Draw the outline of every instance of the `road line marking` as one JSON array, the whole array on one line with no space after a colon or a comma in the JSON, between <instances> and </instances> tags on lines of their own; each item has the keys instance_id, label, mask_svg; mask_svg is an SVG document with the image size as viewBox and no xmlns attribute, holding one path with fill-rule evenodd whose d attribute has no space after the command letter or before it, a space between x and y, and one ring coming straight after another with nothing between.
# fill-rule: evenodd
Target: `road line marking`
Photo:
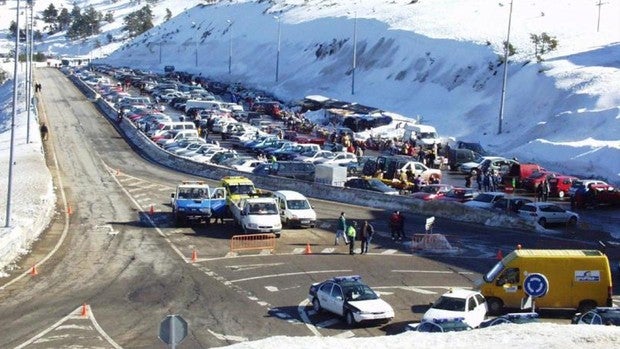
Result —
<instances>
[{"instance_id":1,"label":"road line marking","mask_svg":"<svg viewBox=\"0 0 620 349\"><path fill-rule=\"evenodd\" d=\"M143 196L147 196L147 193L140 193L132 195L136 198L143 197Z\"/></svg>"},{"instance_id":2,"label":"road line marking","mask_svg":"<svg viewBox=\"0 0 620 349\"><path fill-rule=\"evenodd\" d=\"M305 250L305 248L294 248L292 253L295 254L302 254Z\"/></svg>"},{"instance_id":3,"label":"road line marking","mask_svg":"<svg viewBox=\"0 0 620 349\"><path fill-rule=\"evenodd\" d=\"M277 263L269 263L257 264L237 265L233 265L225 266L228 268L234 271L243 271L255 269L265 267L270 267L283 265L285 263L279 262Z\"/></svg>"},{"instance_id":4,"label":"road line marking","mask_svg":"<svg viewBox=\"0 0 620 349\"><path fill-rule=\"evenodd\" d=\"M274 286L265 286L265 290L266 289L271 292L277 292L279 291L278 287Z\"/></svg>"},{"instance_id":5,"label":"road line marking","mask_svg":"<svg viewBox=\"0 0 620 349\"><path fill-rule=\"evenodd\" d=\"M159 186L156 184L150 183L152 184L149 184L145 186L141 187L144 189L149 189Z\"/></svg>"},{"instance_id":6,"label":"road line marking","mask_svg":"<svg viewBox=\"0 0 620 349\"><path fill-rule=\"evenodd\" d=\"M332 337L339 338L350 338L355 337L355 334L351 331L347 331L342 333L341 333L334 336Z\"/></svg>"},{"instance_id":7,"label":"road line marking","mask_svg":"<svg viewBox=\"0 0 620 349\"><path fill-rule=\"evenodd\" d=\"M328 248L326 248L321 251L322 254L329 254L334 253L334 252L336 249L332 247Z\"/></svg>"},{"instance_id":8,"label":"road line marking","mask_svg":"<svg viewBox=\"0 0 620 349\"><path fill-rule=\"evenodd\" d=\"M213 336L222 341L228 341L243 342L248 341L248 339L244 337L229 335L225 335L216 333L209 329L206 330L213 335Z\"/></svg>"},{"instance_id":9,"label":"road line marking","mask_svg":"<svg viewBox=\"0 0 620 349\"><path fill-rule=\"evenodd\" d=\"M310 331L317 337L322 337L321 333L318 330L311 322L305 310L307 305L311 304L310 303L308 299L304 299L303 301L299 303L298 308L298 312L303 322Z\"/></svg>"},{"instance_id":10,"label":"road line marking","mask_svg":"<svg viewBox=\"0 0 620 349\"><path fill-rule=\"evenodd\" d=\"M262 279L287 276L304 275L312 274L331 273L352 272L352 270L346 270L332 270L316 271L296 272L286 273L258 276L245 278L234 280L230 280L231 283L235 283L239 282L255 280Z\"/></svg>"},{"instance_id":11,"label":"road line marking","mask_svg":"<svg viewBox=\"0 0 620 349\"><path fill-rule=\"evenodd\" d=\"M398 252L398 250L393 249L389 249L387 250L386 250L380 253L380 254L385 255L394 254Z\"/></svg>"},{"instance_id":12,"label":"road line marking","mask_svg":"<svg viewBox=\"0 0 620 349\"><path fill-rule=\"evenodd\" d=\"M167 187L162 187L158 189L157 190L161 192L165 191L169 191L171 189Z\"/></svg>"}]
</instances>

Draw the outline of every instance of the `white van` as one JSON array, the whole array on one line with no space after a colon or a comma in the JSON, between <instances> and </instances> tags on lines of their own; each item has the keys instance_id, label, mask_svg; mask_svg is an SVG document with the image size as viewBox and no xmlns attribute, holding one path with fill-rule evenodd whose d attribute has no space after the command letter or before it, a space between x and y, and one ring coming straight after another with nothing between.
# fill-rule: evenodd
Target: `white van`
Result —
<instances>
[{"instance_id":1,"label":"white van","mask_svg":"<svg viewBox=\"0 0 620 349\"><path fill-rule=\"evenodd\" d=\"M314 227L316 223L316 213L305 196L295 191L281 190L273 193L276 198L279 207L281 222L288 227Z\"/></svg>"},{"instance_id":2,"label":"white van","mask_svg":"<svg viewBox=\"0 0 620 349\"><path fill-rule=\"evenodd\" d=\"M190 129L186 130L180 130L173 138L169 139L164 142L164 145L171 144L178 141L182 139L191 138L199 138L199 136L197 130L193 129Z\"/></svg>"},{"instance_id":3,"label":"white van","mask_svg":"<svg viewBox=\"0 0 620 349\"><path fill-rule=\"evenodd\" d=\"M422 145L432 146L434 144L440 144L442 140L440 140L436 130L433 126L416 124L417 125L406 124L403 138L406 140L416 141L417 144L422 143Z\"/></svg>"},{"instance_id":4,"label":"white van","mask_svg":"<svg viewBox=\"0 0 620 349\"><path fill-rule=\"evenodd\" d=\"M157 125L156 128L148 132L147 135L150 137L155 137L167 131L174 130L195 130L196 128L194 122L162 122Z\"/></svg>"}]
</instances>

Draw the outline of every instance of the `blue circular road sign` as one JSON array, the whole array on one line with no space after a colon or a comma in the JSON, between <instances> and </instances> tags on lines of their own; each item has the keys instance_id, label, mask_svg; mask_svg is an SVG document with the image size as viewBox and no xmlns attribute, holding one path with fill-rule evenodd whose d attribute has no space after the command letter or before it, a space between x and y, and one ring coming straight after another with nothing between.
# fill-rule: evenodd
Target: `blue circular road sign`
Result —
<instances>
[{"instance_id":1,"label":"blue circular road sign","mask_svg":"<svg viewBox=\"0 0 620 349\"><path fill-rule=\"evenodd\" d=\"M527 276L524 281L523 287L525 292L528 296L535 297L541 297L547 294L549 287L549 283L547 279L544 275L536 273L532 273Z\"/></svg>"}]
</instances>

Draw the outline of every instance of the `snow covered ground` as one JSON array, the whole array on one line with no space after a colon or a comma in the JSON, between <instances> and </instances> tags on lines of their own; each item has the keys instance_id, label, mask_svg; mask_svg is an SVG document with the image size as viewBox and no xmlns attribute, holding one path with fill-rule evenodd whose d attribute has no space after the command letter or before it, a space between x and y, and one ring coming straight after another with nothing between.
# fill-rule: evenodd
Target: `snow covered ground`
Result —
<instances>
[{"instance_id":1,"label":"snow covered ground","mask_svg":"<svg viewBox=\"0 0 620 349\"><path fill-rule=\"evenodd\" d=\"M412 5L410 0L383 2L367 0L278 0L263 2L232 0L213 6L191 7L203 1L161 0L154 9L157 23L161 22L167 8L180 15L126 45L116 42L106 45L106 34L121 37L122 16L141 7L128 1L35 1L35 11L41 11L52 3L70 8L74 2L84 9L91 3L99 12L114 11L116 21L103 27L100 36L69 42L59 33L36 45L37 52L93 58L111 54L104 62L162 72L165 65L174 64L178 70L200 73L219 81L239 82L275 93L280 98L291 101L313 93L386 109L436 126L442 135L481 143L491 151L525 161L537 162L550 169L586 177L597 176L620 185L620 37L620 2L605 2L601 10L600 31L596 31L598 9L593 1L562 2L550 0L514 1L511 41L518 51L509 64L502 135L497 134L503 66L497 63L507 28L509 1L422 0ZM609 348L618 346L620 335L617 328L551 325L547 324L496 328L441 335L411 333L378 338L322 338L275 337L234 347L257 348L280 346L324 348L367 345L386 348L420 347L488 347L492 345L519 345L537 348ZM35 114L30 120L30 143L26 143L27 117L24 103L22 74L15 130L12 217L9 228L0 228L0 268L26 249L50 220L55 200L50 173L45 166ZM12 80L0 86L0 225L5 224L12 104ZM545 32L558 38L560 49L545 56L543 63L535 63L530 35ZM0 6L0 29L4 35L10 21L15 20L15 1ZM354 26L357 34L357 62L355 95L351 95L351 74ZM280 54L279 81L275 82L278 24L280 20L282 45ZM7 53L12 47L12 41L0 37L0 52ZM233 49L232 74L228 74L228 57L231 43ZM0 65L12 75L12 62ZM96 40L105 45L95 49Z\"/></svg>"}]
</instances>

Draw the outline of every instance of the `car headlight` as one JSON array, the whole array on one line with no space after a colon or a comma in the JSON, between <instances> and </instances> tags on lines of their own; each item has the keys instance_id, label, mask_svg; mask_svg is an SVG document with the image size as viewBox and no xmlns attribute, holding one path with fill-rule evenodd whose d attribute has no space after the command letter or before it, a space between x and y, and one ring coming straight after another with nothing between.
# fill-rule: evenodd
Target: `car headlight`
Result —
<instances>
[{"instance_id":1,"label":"car headlight","mask_svg":"<svg viewBox=\"0 0 620 349\"><path fill-rule=\"evenodd\" d=\"M255 223L248 223L247 226L247 228L254 228L252 229L258 228L258 225Z\"/></svg>"},{"instance_id":2,"label":"car headlight","mask_svg":"<svg viewBox=\"0 0 620 349\"><path fill-rule=\"evenodd\" d=\"M179 212L183 212L186 211L186 208L184 207L179 207L178 210Z\"/></svg>"}]
</instances>

